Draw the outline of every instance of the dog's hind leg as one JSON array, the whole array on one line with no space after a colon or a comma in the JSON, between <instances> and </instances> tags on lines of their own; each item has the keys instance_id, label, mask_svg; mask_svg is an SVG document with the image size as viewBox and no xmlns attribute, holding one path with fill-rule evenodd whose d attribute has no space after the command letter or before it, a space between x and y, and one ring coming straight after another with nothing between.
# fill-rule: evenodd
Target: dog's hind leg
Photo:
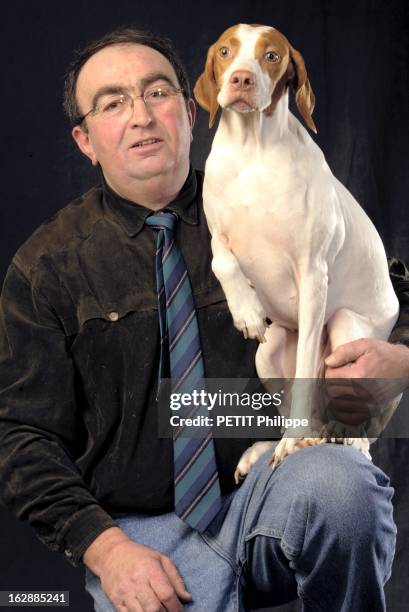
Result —
<instances>
[{"instance_id":1,"label":"dog's hind leg","mask_svg":"<svg viewBox=\"0 0 409 612\"><path fill-rule=\"evenodd\" d=\"M339 308L327 322L327 331L330 342L331 353L339 346L346 343L360 338L375 337L382 338L376 331L369 317L365 317L354 312L347 308Z\"/></svg>"},{"instance_id":2,"label":"dog's hind leg","mask_svg":"<svg viewBox=\"0 0 409 612\"><path fill-rule=\"evenodd\" d=\"M273 322L267 329L265 333L266 343L260 344L256 353L255 362L257 373L260 379L279 378L293 378L295 374L295 367L297 350L298 332L287 329Z\"/></svg>"}]
</instances>

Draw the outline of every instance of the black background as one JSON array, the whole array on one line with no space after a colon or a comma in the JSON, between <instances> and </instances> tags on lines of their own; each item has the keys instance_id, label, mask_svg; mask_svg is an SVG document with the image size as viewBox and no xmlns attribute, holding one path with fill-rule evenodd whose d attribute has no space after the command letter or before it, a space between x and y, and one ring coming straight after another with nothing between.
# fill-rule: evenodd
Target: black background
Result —
<instances>
[{"instance_id":1,"label":"black background","mask_svg":"<svg viewBox=\"0 0 409 612\"><path fill-rule=\"evenodd\" d=\"M350 189L374 222L384 241L387 252L409 261L408 173L409 106L408 59L409 12L407 0L374 1L290 0L215 2L197 3L172 0L143 2L120 0L105 3L93 1L32 2L19 0L0 8L1 36L1 135L0 280L4 274L15 251L40 223L99 180L89 162L77 149L61 109L63 75L72 57L73 50L117 27L133 25L169 36L175 43L186 65L193 85L203 68L207 49L225 28L240 22L275 25L303 55L317 101L314 119L319 133L313 137L322 149L335 175ZM92 609L91 599L83 592L82 569L75 570L59 555L48 551L36 538L27 525L16 521L5 509L0 509L0 590L26 589L71 590L71 610L80 612ZM409 442L405 440L382 440L372 447L375 461L391 476L395 491L395 519L398 525L398 543L392 577L386 587L388 608L392 612L403 612L409 609L407 594L409 582ZM214 130L208 131L208 116L200 109L194 134L192 160L197 167L203 168ZM296 603L285 610L299 609Z\"/></svg>"}]
</instances>

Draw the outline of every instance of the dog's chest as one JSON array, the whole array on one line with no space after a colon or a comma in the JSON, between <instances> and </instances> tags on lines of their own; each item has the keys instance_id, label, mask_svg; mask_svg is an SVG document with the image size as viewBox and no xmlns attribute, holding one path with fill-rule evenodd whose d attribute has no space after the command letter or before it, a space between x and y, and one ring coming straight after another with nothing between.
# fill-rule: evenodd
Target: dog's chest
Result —
<instances>
[{"instance_id":1,"label":"dog's chest","mask_svg":"<svg viewBox=\"0 0 409 612\"><path fill-rule=\"evenodd\" d=\"M302 169L291 167L289 154L266 155L261 158L235 160L231 155L229 163L220 164L219 155L209 158L206 168L203 197L206 216L211 226L229 238L232 247L236 252L244 242L248 247L255 241L259 247L266 242L271 246L276 245L280 250L296 256L300 228L304 227L308 204L307 192L308 182Z\"/></svg>"},{"instance_id":2,"label":"dog's chest","mask_svg":"<svg viewBox=\"0 0 409 612\"><path fill-rule=\"evenodd\" d=\"M275 189L272 189L271 176L257 172L256 181L254 172L244 173L223 182L224 189L213 188L220 183L207 182L205 177L204 202L206 215L212 228L227 238L229 248L237 259L243 272L254 287L260 300L271 318L287 326L296 327L298 304L298 288L297 271L300 254L298 245L300 232L294 219L299 218L298 226L302 223L302 205L297 213L288 206L288 201L294 198L294 191L300 193L305 186L281 179L280 185L275 181Z\"/></svg>"}]
</instances>

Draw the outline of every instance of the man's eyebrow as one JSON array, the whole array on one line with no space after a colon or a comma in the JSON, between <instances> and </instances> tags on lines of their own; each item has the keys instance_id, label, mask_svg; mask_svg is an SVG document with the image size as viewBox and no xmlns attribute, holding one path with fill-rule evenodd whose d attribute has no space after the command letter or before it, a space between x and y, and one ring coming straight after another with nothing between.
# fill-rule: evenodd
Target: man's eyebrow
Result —
<instances>
[{"instance_id":1,"label":"man's eyebrow","mask_svg":"<svg viewBox=\"0 0 409 612\"><path fill-rule=\"evenodd\" d=\"M170 76L160 72L154 72L147 75L140 80L141 87L144 88L159 80L163 80L173 87L177 88L179 86L174 83Z\"/></svg>"},{"instance_id":2,"label":"man's eyebrow","mask_svg":"<svg viewBox=\"0 0 409 612\"><path fill-rule=\"evenodd\" d=\"M130 89L120 84L109 84L101 87L97 90L93 96L92 101L92 108L95 109L97 105L100 98L106 95L126 93ZM167 75L163 73L158 72L148 74L139 80L140 88L143 90L148 86L154 83L154 82L162 80L173 87L177 87L171 78Z\"/></svg>"},{"instance_id":3,"label":"man's eyebrow","mask_svg":"<svg viewBox=\"0 0 409 612\"><path fill-rule=\"evenodd\" d=\"M115 94L120 94L125 92L126 88L121 85L111 84L113 85L106 85L99 88L94 94L92 100L92 109L95 109L100 98L106 95Z\"/></svg>"}]
</instances>

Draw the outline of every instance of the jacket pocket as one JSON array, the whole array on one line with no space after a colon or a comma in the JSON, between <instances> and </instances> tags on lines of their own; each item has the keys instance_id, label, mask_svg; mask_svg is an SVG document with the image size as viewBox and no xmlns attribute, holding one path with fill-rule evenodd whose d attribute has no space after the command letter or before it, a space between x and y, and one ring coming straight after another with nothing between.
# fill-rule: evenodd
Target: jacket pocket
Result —
<instances>
[{"instance_id":1,"label":"jacket pocket","mask_svg":"<svg viewBox=\"0 0 409 612\"><path fill-rule=\"evenodd\" d=\"M141 304L139 299L134 299L134 295L127 298L103 303L99 303L92 297L81 298L78 302L76 312L61 318L62 325L67 336L72 336L77 334L89 321L97 319L101 320L108 326L116 323L122 319L130 313L137 312L144 313L151 312L157 308L157 304Z\"/></svg>"}]
</instances>

